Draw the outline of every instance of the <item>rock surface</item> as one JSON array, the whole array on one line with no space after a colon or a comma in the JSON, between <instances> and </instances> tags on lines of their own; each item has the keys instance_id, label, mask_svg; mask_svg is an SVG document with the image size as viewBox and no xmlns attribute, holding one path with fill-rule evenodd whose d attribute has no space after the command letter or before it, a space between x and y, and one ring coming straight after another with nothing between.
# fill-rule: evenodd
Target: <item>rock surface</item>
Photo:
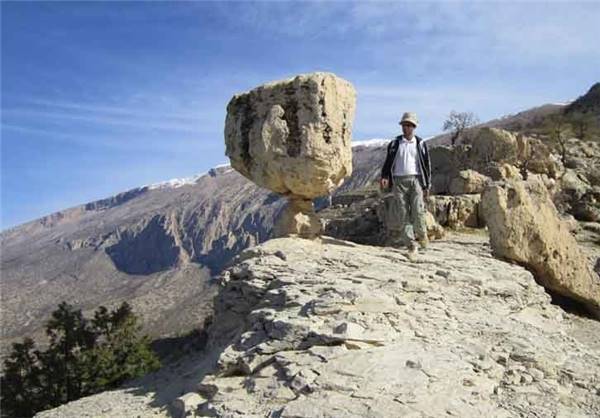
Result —
<instances>
[{"instance_id":1,"label":"rock surface","mask_svg":"<svg viewBox=\"0 0 600 418\"><path fill-rule=\"evenodd\" d=\"M538 280L549 289L564 296L584 303L593 314L600 318L600 279L590 271L588 260L582 254L574 237L570 234L568 226L561 221L542 181L537 178L532 178L527 182L514 181L503 183L494 183L487 188L482 197L482 209L490 234L490 238L493 251L496 256L512 260L522 264L534 271Z\"/></svg>"},{"instance_id":2,"label":"rock surface","mask_svg":"<svg viewBox=\"0 0 600 418\"><path fill-rule=\"evenodd\" d=\"M205 360L190 359L171 369L130 384L125 388L92 396L43 413L38 417L103 417L170 416L174 404L180 412L182 402L199 406L187 416L252 417L322 417L459 416L463 417L598 416L600 412L600 322L568 314L550 303L550 297L525 268L492 258L486 235L453 234L445 240L433 242L414 264L407 261L406 251L357 244L325 237L315 241L296 238L274 239L242 252L229 270L222 274Z\"/></svg>"}]
</instances>

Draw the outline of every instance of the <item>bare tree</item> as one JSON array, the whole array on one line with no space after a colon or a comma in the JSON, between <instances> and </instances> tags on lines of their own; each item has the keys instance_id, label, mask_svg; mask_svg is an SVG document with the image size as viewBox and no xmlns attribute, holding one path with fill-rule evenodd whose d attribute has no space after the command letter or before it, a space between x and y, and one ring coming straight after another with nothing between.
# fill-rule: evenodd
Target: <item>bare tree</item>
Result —
<instances>
[{"instance_id":1,"label":"bare tree","mask_svg":"<svg viewBox=\"0 0 600 418\"><path fill-rule=\"evenodd\" d=\"M457 140L467 128L471 127L479 123L479 119L471 112L457 112L453 110L450 113L444 123L443 128L444 131L451 131L451 141L453 147L455 145Z\"/></svg>"},{"instance_id":2,"label":"bare tree","mask_svg":"<svg viewBox=\"0 0 600 418\"><path fill-rule=\"evenodd\" d=\"M569 135L572 135L572 127L568 122L567 118L561 113L557 113L548 116L544 121L542 125L542 130L557 147L560 153L563 165L565 166L568 152L567 147L567 140Z\"/></svg>"}]
</instances>

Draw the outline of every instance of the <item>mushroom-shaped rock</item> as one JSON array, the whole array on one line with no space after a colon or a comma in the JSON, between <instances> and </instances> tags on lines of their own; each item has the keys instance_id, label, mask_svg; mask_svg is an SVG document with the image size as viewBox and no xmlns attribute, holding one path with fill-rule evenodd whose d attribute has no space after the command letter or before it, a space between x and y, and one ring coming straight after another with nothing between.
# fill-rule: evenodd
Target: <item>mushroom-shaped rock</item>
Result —
<instances>
[{"instance_id":1,"label":"mushroom-shaped rock","mask_svg":"<svg viewBox=\"0 0 600 418\"><path fill-rule=\"evenodd\" d=\"M226 154L230 159L233 168L260 186L289 197L290 203L281 215L275 229L276 236L295 234L306 237L313 237L319 234L321 227L312 205L313 198L330 194L352 173L351 133L355 110L356 92L350 83L330 73L315 72L296 76L290 79L268 83L233 97L228 104L225 131Z\"/></svg>"}]
</instances>

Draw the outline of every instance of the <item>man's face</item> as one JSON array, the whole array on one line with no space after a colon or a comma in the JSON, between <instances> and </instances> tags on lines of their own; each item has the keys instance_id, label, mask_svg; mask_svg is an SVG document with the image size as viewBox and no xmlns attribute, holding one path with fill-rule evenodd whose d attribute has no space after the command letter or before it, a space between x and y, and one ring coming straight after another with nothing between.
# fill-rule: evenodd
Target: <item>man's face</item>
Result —
<instances>
[{"instance_id":1,"label":"man's face","mask_svg":"<svg viewBox=\"0 0 600 418\"><path fill-rule=\"evenodd\" d=\"M406 122L401 125L402 127L403 135L410 138L412 137L415 129L415 127L413 124Z\"/></svg>"}]
</instances>

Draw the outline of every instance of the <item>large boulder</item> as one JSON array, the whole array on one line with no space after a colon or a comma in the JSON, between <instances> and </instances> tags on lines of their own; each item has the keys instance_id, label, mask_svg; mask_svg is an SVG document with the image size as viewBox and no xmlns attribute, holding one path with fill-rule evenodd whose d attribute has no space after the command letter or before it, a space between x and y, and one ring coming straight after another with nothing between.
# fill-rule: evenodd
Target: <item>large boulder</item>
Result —
<instances>
[{"instance_id":1,"label":"large boulder","mask_svg":"<svg viewBox=\"0 0 600 418\"><path fill-rule=\"evenodd\" d=\"M516 137L517 141L517 150L519 165L528 171L539 174L544 174L552 178L557 178L561 170L558 157L552 153L550 147L538 139L529 137L520 134Z\"/></svg>"},{"instance_id":2,"label":"large boulder","mask_svg":"<svg viewBox=\"0 0 600 418\"><path fill-rule=\"evenodd\" d=\"M490 178L479 173L473 170L468 169L461 171L450 181L449 192L451 195L472 194L477 194L482 192L487 184L490 180Z\"/></svg>"},{"instance_id":3,"label":"large boulder","mask_svg":"<svg viewBox=\"0 0 600 418\"><path fill-rule=\"evenodd\" d=\"M486 173L491 179L496 181L500 180L517 179L523 179L520 170L516 167L510 164L504 163L492 163L486 171Z\"/></svg>"},{"instance_id":4,"label":"large boulder","mask_svg":"<svg viewBox=\"0 0 600 418\"><path fill-rule=\"evenodd\" d=\"M450 229L460 229L465 227L480 228L484 226L483 220L480 214L480 208L481 196L478 194L470 194L468 195L447 196L439 195L430 196L426 201L426 205L428 210L434 217L439 224Z\"/></svg>"},{"instance_id":5,"label":"large boulder","mask_svg":"<svg viewBox=\"0 0 600 418\"><path fill-rule=\"evenodd\" d=\"M432 192L435 194L447 194L450 186L451 179L455 177L459 171L467 165L463 161L465 153L464 150L468 149L466 146L460 145L455 147L441 146L431 148L430 153L432 180Z\"/></svg>"},{"instance_id":6,"label":"large boulder","mask_svg":"<svg viewBox=\"0 0 600 418\"><path fill-rule=\"evenodd\" d=\"M558 213L549 196L546 188L540 179L532 176L527 183L520 181L498 182L488 186L482 196L482 211L489 230L492 249L495 256L514 261L525 266L533 272L540 283L549 290L581 303L593 314L600 317L600 282L590 270L587 259L578 249L576 240L569 232L568 226L560 220Z\"/></svg>"},{"instance_id":7,"label":"large boulder","mask_svg":"<svg viewBox=\"0 0 600 418\"><path fill-rule=\"evenodd\" d=\"M449 194L472 193L468 191L461 192L452 188L453 181L463 176L465 170L472 170L493 179L515 177L519 175L517 167L523 165L522 156L527 154L527 158L532 158L534 147L530 147L528 142L522 137L518 141L516 136L510 132L501 129L485 127L473 131L471 140L467 143L454 146L440 146L431 149L432 183L432 191L436 194Z\"/></svg>"},{"instance_id":8,"label":"large boulder","mask_svg":"<svg viewBox=\"0 0 600 418\"><path fill-rule=\"evenodd\" d=\"M320 223L312 208L312 199L332 193L352 172L351 130L355 112L356 92L350 83L330 73L317 73L299 75L290 79L268 83L245 93L235 95L228 104L225 131L226 155L230 158L232 167L260 186L289 197L291 202L285 209L275 230L279 236L294 233L309 237L318 233Z\"/></svg>"},{"instance_id":9,"label":"large boulder","mask_svg":"<svg viewBox=\"0 0 600 418\"><path fill-rule=\"evenodd\" d=\"M581 199L573 203L572 210L573 215L579 220L589 222L600 222L600 186L595 186L590 189L583 195Z\"/></svg>"},{"instance_id":10,"label":"large boulder","mask_svg":"<svg viewBox=\"0 0 600 418\"><path fill-rule=\"evenodd\" d=\"M581 171L567 168L559 183L559 192L555 194L554 200L561 211L571 213L580 221L596 222L600 221L600 186L594 186L589 183L585 174Z\"/></svg>"},{"instance_id":11,"label":"large boulder","mask_svg":"<svg viewBox=\"0 0 600 418\"><path fill-rule=\"evenodd\" d=\"M495 162L512 164L516 164L518 159L518 145L516 136L510 132L501 129L485 127L480 129L477 135L472 142L472 146L469 157L473 166L478 167L483 167L490 162Z\"/></svg>"}]
</instances>

